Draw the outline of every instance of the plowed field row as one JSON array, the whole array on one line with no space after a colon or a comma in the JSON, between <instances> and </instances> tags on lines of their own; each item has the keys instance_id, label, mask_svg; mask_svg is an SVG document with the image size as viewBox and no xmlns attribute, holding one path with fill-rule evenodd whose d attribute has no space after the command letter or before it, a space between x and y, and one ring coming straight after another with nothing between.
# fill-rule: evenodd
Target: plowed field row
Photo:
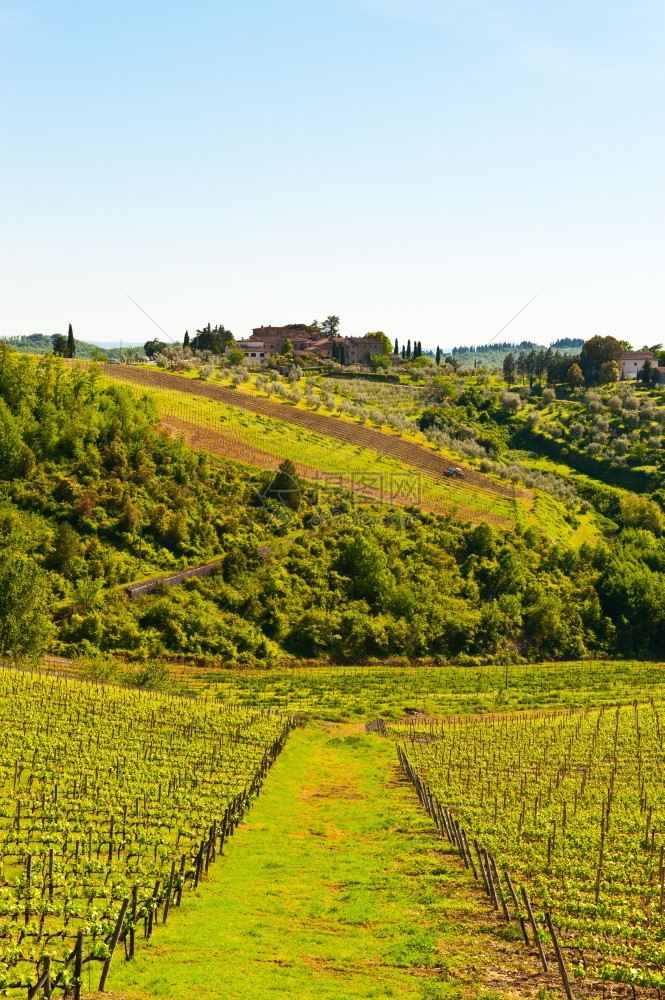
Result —
<instances>
[{"instance_id":1,"label":"plowed field row","mask_svg":"<svg viewBox=\"0 0 665 1000\"><path fill-rule=\"evenodd\" d=\"M423 446L363 425L250 395L241 391L205 382L199 382L162 372L127 366L103 365L104 373L109 377L142 385L199 396L278 420L301 426L327 436L390 456L441 481L449 465L461 465L458 459L445 453L431 451ZM469 467L463 466L464 479L458 481L460 489L466 487L503 497L531 498L531 491L502 483Z\"/></svg>"},{"instance_id":2,"label":"plowed field row","mask_svg":"<svg viewBox=\"0 0 665 1000\"><path fill-rule=\"evenodd\" d=\"M277 470L281 460L278 456L242 442L235 436L207 429L202 429L187 421L171 416L162 416L160 424L173 434L182 433L190 446L237 461L241 461L267 470ZM411 505L414 500L388 488L378 489L359 478L345 478L295 461L294 466L299 476L315 482L321 482L346 489L370 499L404 507ZM428 511L444 515L452 514L457 518L477 523L488 521L499 527L510 527L510 521L490 513L477 511L459 504L446 504L420 500L417 505Z\"/></svg>"}]
</instances>

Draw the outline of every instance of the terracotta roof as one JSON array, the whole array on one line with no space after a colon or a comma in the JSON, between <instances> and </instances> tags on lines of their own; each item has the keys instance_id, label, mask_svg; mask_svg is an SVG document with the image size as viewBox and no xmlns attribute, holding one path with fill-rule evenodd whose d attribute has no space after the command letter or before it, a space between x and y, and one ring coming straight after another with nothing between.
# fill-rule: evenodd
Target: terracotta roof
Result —
<instances>
[{"instance_id":1,"label":"terracotta roof","mask_svg":"<svg viewBox=\"0 0 665 1000\"><path fill-rule=\"evenodd\" d=\"M625 351L622 356L621 361L631 360L654 359L655 357L654 353L650 351Z\"/></svg>"}]
</instances>

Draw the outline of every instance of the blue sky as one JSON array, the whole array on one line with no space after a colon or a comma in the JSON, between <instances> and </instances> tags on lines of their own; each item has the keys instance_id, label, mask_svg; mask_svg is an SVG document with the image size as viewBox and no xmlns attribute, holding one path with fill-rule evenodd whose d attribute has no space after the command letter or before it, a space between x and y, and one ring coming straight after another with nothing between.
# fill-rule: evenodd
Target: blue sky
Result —
<instances>
[{"instance_id":1,"label":"blue sky","mask_svg":"<svg viewBox=\"0 0 665 1000\"><path fill-rule=\"evenodd\" d=\"M486 342L538 290L542 293L505 334L519 340L612 333L638 344L663 340L664 290L664 4L586 0L303 0L223 2L13 2L0 2L0 69L2 113L0 232L0 335L64 331L70 321L81 339L144 341L156 331L123 293L133 296L174 338L202 324L222 322L241 337L260 324L308 321L336 312L347 335L377 329L430 346Z\"/></svg>"}]
</instances>

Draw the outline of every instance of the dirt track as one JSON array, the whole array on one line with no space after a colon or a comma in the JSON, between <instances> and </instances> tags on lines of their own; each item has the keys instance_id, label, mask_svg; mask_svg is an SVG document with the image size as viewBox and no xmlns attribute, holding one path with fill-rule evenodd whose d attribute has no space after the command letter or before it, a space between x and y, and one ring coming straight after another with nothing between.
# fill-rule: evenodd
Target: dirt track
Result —
<instances>
[{"instance_id":1,"label":"dirt track","mask_svg":"<svg viewBox=\"0 0 665 1000\"><path fill-rule=\"evenodd\" d=\"M192 447L269 470L276 470L282 459L273 454L239 442L237 438L218 432L199 428L195 425L177 418L166 416L161 418L160 425L173 434L181 433ZM404 498L387 490L379 490L364 482L362 478L348 479L296 462L295 467L299 476L314 482L322 482L343 488L370 499L400 506L408 506L414 503L413 498ZM444 515L453 514L460 519L474 522L489 521L500 527L510 527L510 521L497 516L472 510L461 505L446 506L442 504L424 503L419 500L416 505L425 510Z\"/></svg>"},{"instance_id":2,"label":"dirt track","mask_svg":"<svg viewBox=\"0 0 665 1000\"><path fill-rule=\"evenodd\" d=\"M354 445L368 448L390 456L435 478L441 479L449 465L462 466L458 458L403 439L396 435L373 429L361 424L276 402L213 383L192 380L164 372L129 366L103 365L104 374L115 379L172 391L176 391L213 400L278 420L305 427L316 432ZM500 482L465 465L463 484L491 494L507 497L531 498L531 491Z\"/></svg>"}]
</instances>

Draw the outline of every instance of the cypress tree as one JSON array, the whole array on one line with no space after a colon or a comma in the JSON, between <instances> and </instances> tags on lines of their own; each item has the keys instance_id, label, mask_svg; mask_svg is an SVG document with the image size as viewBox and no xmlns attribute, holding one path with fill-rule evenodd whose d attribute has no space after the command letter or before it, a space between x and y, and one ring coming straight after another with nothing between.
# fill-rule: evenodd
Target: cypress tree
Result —
<instances>
[{"instance_id":1,"label":"cypress tree","mask_svg":"<svg viewBox=\"0 0 665 1000\"><path fill-rule=\"evenodd\" d=\"M439 346L437 344L436 353L436 362L437 366L440 365L441 357L441 351Z\"/></svg>"},{"instance_id":2,"label":"cypress tree","mask_svg":"<svg viewBox=\"0 0 665 1000\"><path fill-rule=\"evenodd\" d=\"M514 356L511 352L504 357L502 368L503 366L503 372L504 378L508 385L513 385L516 367Z\"/></svg>"},{"instance_id":3,"label":"cypress tree","mask_svg":"<svg viewBox=\"0 0 665 1000\"><path fill-rule=\"evenodd\" d=\"M401 356L403 360L406 358L406 349L403 345L401 351Z\"/></svg>"},{"instance_id":4,"label":"cypress tree","mask_svg":"<svg viewBox=\"0 0 665 1000\"><path fill-rule=\"evenodd\" d=\"M394 354L398 355L399 353L399 349L398 340L399 339L395 338L394 347Z\"/></svg>"},{"instance_id":5,"label":"cypress tree","mask_svg":"<svg viewBox=\"0 0 665 1000\"><path fill-rule=\"evenodd\" d=\"M67 352L66 356L72 359L75 355L75 343L72 324L70 323L68 328L67 345Z\"/></svg>"},{"instance_id":6,"label":"cypress tree","mask_svg":"<svg viewBox=\"0 0 665 1000\"><path fill-rule=\"evenodd\" d=\"M188 331L186 329L183 341L183 348L186 348L190 346L190 339Z\"/></svg>"},{"instance_id":7,"label":"cypress tree","mask_svg":"<svg viewBox=\"0 0 665 1000\"><path fill-rule=\"evenodd\" d=\"M409 360L411 357L411 344L410 337L407 341L406 356Z\"/></svg>"}]
</instances>

